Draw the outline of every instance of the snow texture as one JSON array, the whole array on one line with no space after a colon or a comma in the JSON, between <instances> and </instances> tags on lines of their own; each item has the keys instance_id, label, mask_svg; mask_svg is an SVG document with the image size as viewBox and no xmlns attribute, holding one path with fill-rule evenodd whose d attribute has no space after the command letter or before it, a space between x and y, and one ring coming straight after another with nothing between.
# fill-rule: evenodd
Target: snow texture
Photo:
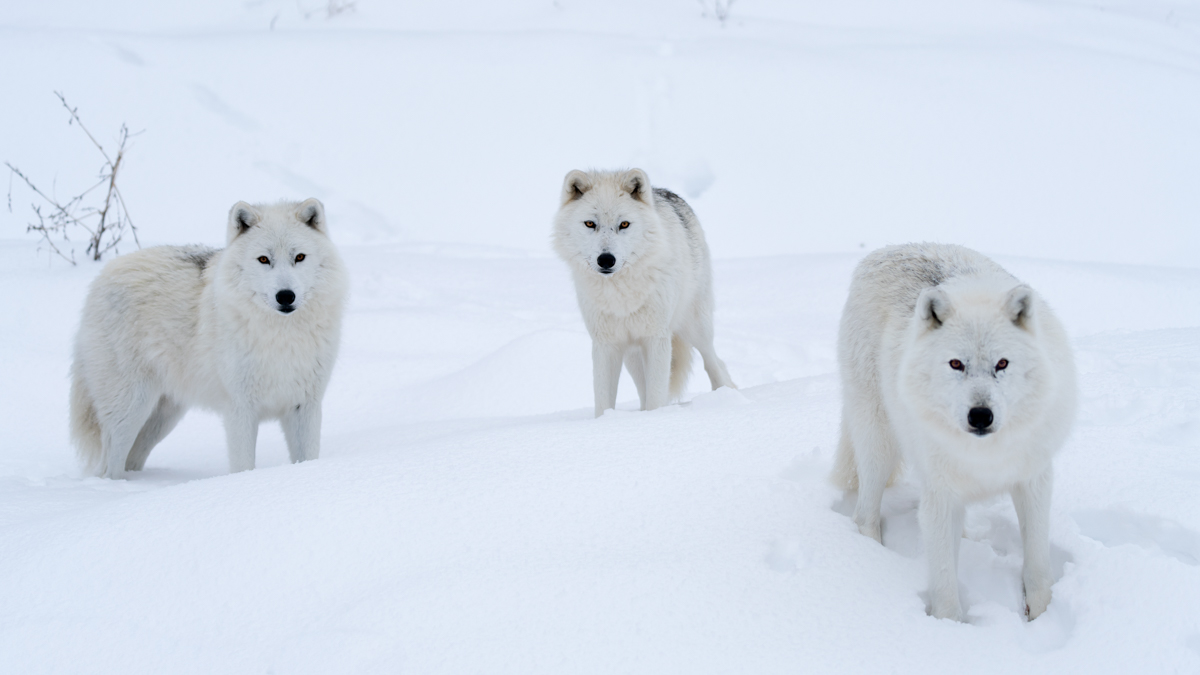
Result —
<instances>
[{"instance_id":1,"label":"snow texture","mask_svg":"<svg viewBox=\"0 0 1200 675\"><path fill-rule=\"evenodd\" d=\"M0 21L7 59L0 156L65 196L91 180L100 162L51 94L61 90L103 142L125 121L138 135L119 181L144 244L222 243L226 211L237 200L322 198L353 279L341 355L327 396L321 460L291 466L278 427L263 425L256 471L229 476L219 418L193 411L127 482L83 477L66 436L69 349L87 287L100 265L56 262L23 231L32 197L18 182L0 224L0 364L0 673L361 673L1200 672L1200 136L1200 4L1157 0L853 0L835 3L737 0L723 25L709 2L612 0L410 3L267 0L184 3L58 1L8 4ZM834 338L852 267L868 249L916 239L960 243L986 252L1045 296L1073 336L1081 380L1080 422L1057 461L1051 532L1056 577L1050 609L1033 623L1021 616L1021 542L1011 502L1001 498L969 508L959 566L967 623L928 618L915 488L902 480L884 499L884 548L858 534L849 517L854 499L827 486L840 413ZM547 244L560 183L569 168L645 167L656 184L686 195L704 225L714 257L717 349L742 389L708 392L698 364L686 402L643 414L624 375L618 409L592 419L590 346L565 269Z\"/></svg>"}]
</instances>

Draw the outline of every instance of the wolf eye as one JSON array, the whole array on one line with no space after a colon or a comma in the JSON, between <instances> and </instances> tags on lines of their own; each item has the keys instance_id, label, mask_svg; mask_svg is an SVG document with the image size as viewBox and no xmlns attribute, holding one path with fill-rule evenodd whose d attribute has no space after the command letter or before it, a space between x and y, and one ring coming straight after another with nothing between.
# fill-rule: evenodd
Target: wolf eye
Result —
<instances>
[{"instance_id":1,"label":"wolf eye","mask_svg":"<svg viewBox=\"0 0 1200 675\"><path fill-rule=\"evenodd\" d=\"M620 223L619 228L620 229L625 229L629 227L631 225L628 221L624 221Z\"/></svg>"},{"instance_id":2,"label":"wolf eye","mask_svg":"<svg viewBox=\"0 0 1200 675\"><path fill-rule=\"evenodd\" d=\"M595 222L589 220L584 222L585 226L593 230L596 226Z\"/></svg>"},{"instance_id":3,"label":"wolf eye","mask_svg":"<svg viewBox=\"0 0 1200 675\"><path fill-rule=\"evenodd\" d=\"M257 259L260 263L265 264L269 264L270 262L269 258L265 256L261 256Z\"/></svg>"},{"instance_id":4,"label":"wolf eye","mask_svg":"<svg viewBox=\"0 0 1200 675\"><path fill-rule=\"evenodd\" d=\"M964 371L964 366L962 362L958 359L954 359L949 362L950 367L955 370L960 371Z\"/></svg>"},{"instance_id":5,"label":"wolf eye","mask_svg":"<svg viewBox=\"0 0 1200 675\"><path fill-rule=\"evenodd\" d=\"M1008 361L1006 359L1002 359L996 363L995 370L1000 371L1006 369L1008 365Z\"/></svg>"},{"instance_id":6,"label":"wolf eye","mask_svg":"<svg viewBox=\"0 0 1200 675\"><path fill-rule=\"evenodd\" d=\"M304 255L306 254L300 253L302 254L298 254L295 258L295 262L300 262L304 260L306 256Z\"/></svg>"}]
</instances>

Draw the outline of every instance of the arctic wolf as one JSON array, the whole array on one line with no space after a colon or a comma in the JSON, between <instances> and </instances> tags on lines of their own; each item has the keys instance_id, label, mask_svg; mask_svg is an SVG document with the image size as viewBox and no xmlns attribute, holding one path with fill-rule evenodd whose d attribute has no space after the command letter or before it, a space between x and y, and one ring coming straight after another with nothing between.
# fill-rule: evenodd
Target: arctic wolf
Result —
<instances>
[{"instance_id":1,"label":"arctic wolf","mask_svg":"<svg viewBox=\"0 0 1200 675\"><path fill-rule=\"evenodd\" d=\"M198 406L219 412L224 418L231 471L253 469L259 421L276 417L282 424L292 462L318 458L322 400L337 353L347 282L343 264L328 236L325 210L317 199L268 205L235 204L229 214L226 249L162 246L124 255L109 263L91 285L76 340L71 389L71 425L73 438L90 472L118 479L126 471L141 470L152 448L169 433L190 406Z\"/></svg>"},{"instance_id":2,"label":"arctic wolf","mask_svg":"<svg viewBox=\"0 0 1200 675\"><path fill-rule=\"evenodd\" d=\"M691 346L699 349L713 389L723 386L736 388L713 346L711 265L703 231L694 213L682 198L665 189L652 188L646 173L639 169L613 172L570 171L565 178L553 234L554 249L571 267L582 316L593 341L593 372L596 416L615 406L622 360L636 384L643 411L659 408L683 393L691 367Z\"/></svg>"},{"instance_id":3,"label":"arctic wolf","mask_svg":"<svg viewBox=\"0 0 1200 675\"><path fill-rule=\"evenodd\" d=\"M1033 620L1045 610L1052 597L1048 531L1052 480L1052 457L1064 442L1072 426L1076 407L1075 371L1068 339L1059 321L1040 297L988 258L960 246L913 244L876 250L857 266L841 322L838 349L844 400L839 451L832 480L843 489L859 489L854 519L861 533L881 542L880 511L883 491L903 458L923 485L918 515L929 565L931 612L936 618L961 618L956 565L966 503L1004 492L1012 493L1024 545L1023 577L1027 615Z\"/></svg>"}]
</instances>

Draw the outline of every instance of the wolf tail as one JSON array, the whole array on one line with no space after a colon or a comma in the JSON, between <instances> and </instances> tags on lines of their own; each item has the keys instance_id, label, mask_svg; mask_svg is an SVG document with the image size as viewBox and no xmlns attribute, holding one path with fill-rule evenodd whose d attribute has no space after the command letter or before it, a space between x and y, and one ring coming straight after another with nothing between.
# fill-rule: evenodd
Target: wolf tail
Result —
<instances>
[{"instance_id":1,"label":"wolf tail","mask_svg":"<svg viewBox=\"0 0 1200 675\"><path fill-rule=\"evenodd\" d=\"M671 363L669 386L669 393L671 401L677 399L684 393L692 369L692 347L677 334L672 336Z\"/></svg>"},{"instance_id":2,"label":"wolf tail","mask_svg":"<svg viewBox=\"0 0 1200 675\"><path fill-rule=\"evenodd\" d=\"M101 430L96 410L77 363L72 369L72 380L70 394L70 426L72 439L76 446L80 457L85 463L87 472L94 474L104 466L103 449L101 437Z\"/></svg>"},{"instance_id":3,"label":"wolf tail","mask_svg":"<svg viewBox=\"0 0 1200 675\"><path fill-rule=\"evenodd\" d=\"M833 470L828 481L836 488L844 490L857 490L858 482L857 467L847 421L843 414L839 442Z\"/></svg>"}]
</instances>

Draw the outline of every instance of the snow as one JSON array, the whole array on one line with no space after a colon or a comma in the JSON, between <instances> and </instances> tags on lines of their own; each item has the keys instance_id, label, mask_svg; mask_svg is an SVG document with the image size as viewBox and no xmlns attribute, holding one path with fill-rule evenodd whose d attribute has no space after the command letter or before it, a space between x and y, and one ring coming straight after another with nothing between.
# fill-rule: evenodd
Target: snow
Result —
<instances>
[{"instance_id":1,"label":"snow","mask_svg":"<svg viewBox=\"0 0 1200 675\"><path fill-rule=\"evenodd\" d=\"M392 4L363 0L332 18L319 2L93 3L68 0L6 7L0 29L8 63L0 156L64 196L89 181L100 162L50 93L61 90L103 142L125 121L138 135L120 183L144 243L222 243L226 211L236 200L321 197L353 277L339 366L327 395L321 460L290 466L278 427L263 425L256 471L229 476L218 418L195 410L127 482L83 477L66 436L67 367L80 306L99 265L54 262L23 229L31 196L15 184L12 211L0 217L0 364L0 672L522 673L699 672L1200 672L1200 198L1200 5L1188 2L948 1L797 3L739 0L722 27L707 4L682 0ZM1051 539L1057 577L1049 611L1032 623L1021 617L1020 537L1011 503L999 498L969 509L959 565L969 621L960 625L925 616L924 564L911 483L887 492L883 548L858 534L848 516L853 499L827 486L839 412L834 337L851 270L863 253L882 244L924 239L963 243L988 253L1050 300L1074 339L1083 393L1077 429L1057 460ZM698 363L685 402L643 414L626 375L617 411L592 419L590 348L564 266L549 254L549 227L561 178L569 168L633 166L688 197L704 224L715 259L717 348L741 389L710 392Z\"/></svg>"}]
</instances>

